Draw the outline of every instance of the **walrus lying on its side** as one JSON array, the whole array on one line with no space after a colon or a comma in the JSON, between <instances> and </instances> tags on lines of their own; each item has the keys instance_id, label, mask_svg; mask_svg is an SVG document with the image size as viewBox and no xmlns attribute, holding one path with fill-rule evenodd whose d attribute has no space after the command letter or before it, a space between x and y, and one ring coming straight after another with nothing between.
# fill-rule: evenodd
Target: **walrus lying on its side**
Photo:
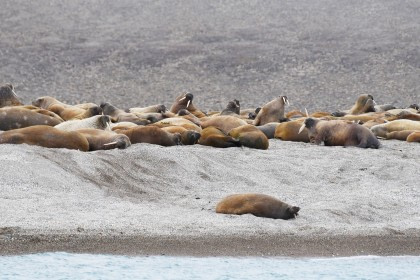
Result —
<instances>
[{"instance_id":1,"label":"walrus lying on its side","mask_svg":"<svg viewBox=\"0 0 420 280\"><path fill-rule=\"evenodd\" d=\"M86 138L80 133L73 131L63 131L47 125L36 125L29 127L1 132L0 135L0 144L22 144L35 145L50 148L61 148L74 149L84 151L89 151L89 144Z\"/></svg>"},{"instance_id":2,"label":"walrus lying on its side","mask_svg":"<svg viewBox=\"0 0 420 280\"><path fill-rule=\"evenodd\" d=\"M310 118L307 118L303 123L299 131L300 134L306 127L308 131L310 142L319 145L324 142L325 146L355 146L361 148L379 148L380 142L372 132L367 128L355 123L349 123L345 121L337 120L332 120L328 121Z\"/></svg>"},{"instance_id":3,"label":"walrus lying on its side","mask_svg":"<svg viewBox=\"0 0 420 280\"><path fill-rule=\"evenodd\" d=\"M298 215L300 208L296 206L292 206L277 199L273 197L267 195L261 194L254 194L236 194L228 196L218 203L216 207L216 213L231 214L241 215L244 214L252 214L258 217L263 217L277 219L282 219L286 220L294 218Z\"/></svg>"}]
</instances>

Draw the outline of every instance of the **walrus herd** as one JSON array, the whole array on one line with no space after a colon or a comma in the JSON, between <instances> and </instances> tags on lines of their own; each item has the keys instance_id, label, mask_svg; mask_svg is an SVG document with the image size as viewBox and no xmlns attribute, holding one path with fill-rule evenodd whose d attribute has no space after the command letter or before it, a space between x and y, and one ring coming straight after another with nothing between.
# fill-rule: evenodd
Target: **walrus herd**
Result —
<instances>
[{"instance_id":1,"label":"walrus herd","mask_svg":"<svg viewBox=\"0 0 420 280\"><path fill-rule=\"evenodd\" d=\"M29 105L22 104L12 84L0 85L0 144L23 144L36 145L49 148L64 148L85 151L105 150L117 148L124 149L135 143L146 143L166 146L198 144L220 148L238 147L242 146L265 150L269 148L269 139L303 142L328 146L352 146L362 148L381 148L378 138L403 140L409 142L420 142L420 115L419 106L415 104L399 109L389 104L377 105L372 95L360 95L351 109L335 112L320 111L311 113L294 110L286 112L286 106L290 104L287 96L279 96L259 108L241 109L239 100L230 100L224 110L206 112L197 108L193 102L194 95L188 92L178 95L168 111L164 104L124 109L120 109L108 102L104 102L100 104L88 103L73 105L66 104L50 96L39 97ZM295 217L300 208L261 194L244 194L229 197L220 202L216 209L218 213L241 214L250 213L257 216L286 219Z\"/></svg>"}]
</instances>

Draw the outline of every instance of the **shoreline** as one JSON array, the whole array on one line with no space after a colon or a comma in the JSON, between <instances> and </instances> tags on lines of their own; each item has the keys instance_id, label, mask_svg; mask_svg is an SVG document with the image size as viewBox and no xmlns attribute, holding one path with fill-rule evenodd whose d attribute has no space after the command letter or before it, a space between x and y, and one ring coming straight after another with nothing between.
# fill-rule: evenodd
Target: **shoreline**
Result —
<instances>
[{"instance_id":1,"label":"shoreline","mask_svg":"<svg viewBox=\"0 0 420 280\"><path fill-rule=\"evenodd\" d=\"M81 235L67 235L30 234L26 235L18 235L0 236L0 256L54 252L82 253L139 256L159 255L176 256L209 257L343 257L369 255L387 256L420 255L420 236L395 235L353 236L316 236L312 237L304 236L285 236L277 235L262 237L249 236L231 237L208 236L204 237L188 236L161 237L157 236L103 236Z\"/></svg>"}]
</instances>

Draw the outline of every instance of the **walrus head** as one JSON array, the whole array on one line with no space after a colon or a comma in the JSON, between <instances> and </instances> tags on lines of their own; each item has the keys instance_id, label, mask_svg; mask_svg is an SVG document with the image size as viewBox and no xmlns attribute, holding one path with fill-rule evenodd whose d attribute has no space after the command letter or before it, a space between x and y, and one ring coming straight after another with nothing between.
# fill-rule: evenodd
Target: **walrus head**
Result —
<instances>
[{"instance_id":1,"label":"walrus head","mask_svg":"<svg viewBox=\"0 0 420 280\"><path fill-rule=\"evenodd\" d=\"M225 110L230 111L228 112L232 112L239 115L240 113L240 104L238 100L234 99L233 101L229 101L227 105Z\"/></svg>"},{"instance_id":2,"label":"walrus head","mask_svg":"<svg viewBox=\"0 0 420 280\"><path fill-rule=\"evenodd\" d=\"M111 115L116 111L114 110L118 109L111 104L107 102L103 102L100 104L100 108L102 108L103 114L106 115Z\"/></svg>"},{"instance_id":3,"label":"walrus head","mask_svg":"<svg viewBox=\"0 0 420 280\"><path fill-rule=\"evenodd\" d=\"M178 105L184 105L187 110L192 101L194 96L191 93L187 92L188 93L184 93L182 97L177 100L178 101Z\"/></svg>"},{"instance_id":4,"label":"walrus head","mask_svg":"<svg viewBox=\"0 0 420 280\"><path fill-rule=\"evenodd\" d=\"M418 104L411 104L411 105L407 107L409 108L413 108L411 109L419 110L420 108Z\"/></svg>"},{"instance_id":5,"label":"walrus head","mask_svg":"<svg viewBox=\"0 0 420 280\"><path fill-rule=\"evenodd\" d=\"M196 144L201 136L201 134L195 131L189 130L184 132L181 135L181 140L183 145L192 145Z\"/></svg>"},{"instance_id":6,"label":"walrus head","mask_svg":"<svg viewBox=\"0 0 420 280\"><path fill-rule=\"evenodd\" d=\"M253 120L253 118L254 120L261 109L261 107L257 107L259 108L256 108L255 112L251 113L248 114L248 118Z\"/></svg>"},{"instance_id":7,"label":"walrus head","mask_svg":"<svg viewBox=\"0 0 420 280\"><path fill-rule=\"evenodd\" d=\"M101 115L103 111L101 107L98 106L94 106L87 109L87 115L91 116L100 115Z\"/></svg>"},{"instance_id":8,"label":"walrus head","mask_svg":"<svg viewBox=\"0 0 420 280\"><path fill-rule=\"evenodd\" d=\"M315 126L317 122L315 119L311 118L306 118L299 130L298 134L300 134L306 127L309 130L315 127Z\"/></svg>"},{"instance_id":9,"label":"walrus head","mask_svg":"<svg viewBox=\"0 0 420 280\"><path fill-rule=\"evenodd\" d=\"M165 105L161 104L159 106L158 104L156 109L157 113L165 113L167 109Z\"/></svg>"},{"instance_id":10,"label":"walrus head","mask_svg":"<svg viewBox=\"0 0 420 280\"><path fill-rule=\"evenodd\" d=\"M294 206L289 206L289 208L288 206L286 210L285 217L283 219L287 220L288 219L296 218L296 216L297 216L300 209L300 207Z\"/></svg>"},{"instance_id":11,"label":"walrus head","mask_svg":"<svg viewBox=\"0 0 420 280\"><path fill-rule=\"evenodd\" d=\"M288 100L287 96L279 96L279 97L282 101L284 105L290 105L289 101Z\"/></svg>"},{"instance_id":12,"label":"walrus head","mask_svg":"<svg viewBox=\"0 0 420 280\"><path fill-rule=\"evenodd\" d=\"M23 105L19 100L15 92L14 93L14 88L12 84L6 84L2 86L0 86L0 107L9 106L16 106Z\"/></svg>"},{"instance_id":13,"label":"walrus head","mask_svg":"<svg viewBox=\"0 0 420 280\"><path fill-rule=\"evenodd\" d=\"M107 115L103 115L98 118L98 122L99 126L103 128L105 130L111 130L110 124L111 120L111 117Z\"/></svg>"}]
</instances>

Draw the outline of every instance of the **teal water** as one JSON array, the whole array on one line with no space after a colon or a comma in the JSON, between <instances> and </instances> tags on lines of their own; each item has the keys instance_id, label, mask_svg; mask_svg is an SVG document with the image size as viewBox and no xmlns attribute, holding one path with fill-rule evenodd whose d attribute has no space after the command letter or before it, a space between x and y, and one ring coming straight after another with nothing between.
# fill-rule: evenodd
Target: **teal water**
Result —
<instances>
[{"instance_id":1,"label":"teal water","mask_svg":"<svg viewBox=\"0 0 420 280\"><path fill-rule=\"evenodd\" d=\"M13 256L0 256L0 279L154 279L383 279L420 279L420 257L405 256L399 257L378 257L374 256L335 258L294 258L228 257L207 257L199 258L195 257L139 256L125 256L61 253L52 253L36 254Z\"/></svg>"}]
</instances>

